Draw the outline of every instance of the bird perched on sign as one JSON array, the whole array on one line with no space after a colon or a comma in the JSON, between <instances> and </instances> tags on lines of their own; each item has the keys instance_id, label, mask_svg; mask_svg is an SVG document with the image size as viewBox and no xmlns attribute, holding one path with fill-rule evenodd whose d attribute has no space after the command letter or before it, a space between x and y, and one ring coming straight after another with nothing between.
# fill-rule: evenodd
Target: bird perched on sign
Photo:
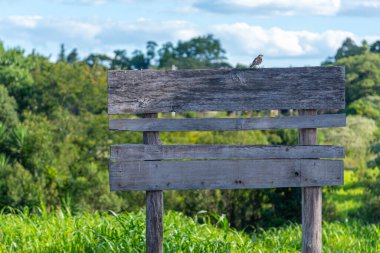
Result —
<instances>
[{"instance_id":1,"label":"bird perched on sign","mask_svg":"<svg viewBox=\"0 0 380 253\"><path fill-rule=\"evenodd\" d=\"M263 55L261 54L257 56L253 61L250 66L250 68L254 68L256 66L260 65L262 63L263 59L262 60Z\"/></svg>"}]
</instances>

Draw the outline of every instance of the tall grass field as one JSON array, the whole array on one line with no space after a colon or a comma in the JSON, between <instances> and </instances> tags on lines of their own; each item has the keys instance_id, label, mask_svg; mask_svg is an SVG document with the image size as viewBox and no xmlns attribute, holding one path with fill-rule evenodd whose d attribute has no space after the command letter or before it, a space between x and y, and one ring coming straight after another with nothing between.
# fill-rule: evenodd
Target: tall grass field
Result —
<instances>
[{"instance_id":1,"label":"tall grass field","mask_svg":"<svg viewBox=\"0 0 380 253\"><path fill-rule=\"evenodd\" d=\"M83 213L75 215L60 210L48 213L43 209L36 213L30 214L28 208L22 211L12 210L4 210L0 215L0 252L145 252L145 215L144 211L132 213L115 214L111 212L107 213ZM266 230L259 230L249 234L232 229L224 217L212 217L202 213L197 217L189 218L181 213L170 211L165 214L164 227L164 252L301 252L301 227L293 223L283 227ZM323 252L380 252L380 225L367 225L355 222L347 222L345 223L323 223Z\"/></svg>"}]
</instances>

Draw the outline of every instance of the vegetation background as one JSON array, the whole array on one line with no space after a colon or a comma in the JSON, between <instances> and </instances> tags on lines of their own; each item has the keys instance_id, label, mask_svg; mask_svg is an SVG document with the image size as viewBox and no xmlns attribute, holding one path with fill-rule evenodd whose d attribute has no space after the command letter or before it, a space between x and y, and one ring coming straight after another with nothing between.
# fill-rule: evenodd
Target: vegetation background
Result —
<instances>
[{"instance_id":1,"label":"vegetation background","mask_svg":"<svg viewBox=\"0 0 380 253\"><path fill-rule=\"evenodd\" d=\"M128 224L130 216L116 215L126 211L135 217L140 238L143 224L141 213L145 200L145 192L110 192L108 180L109 145L123 143L142 143L142 133L109 132L108 126L106 80L108 69L170 69L174 66L179 69L232 67L229 63L220 41L210 34L184 41L159 45L152 41L147 41L145 52L136 50L129 54L124 50L115 50L112 56L93 53L80 60L76 49L68 50L62 44L57 63L36 52L26 55L21 48L5 48L0 42L0 206L3 210L0 223L0 244L9 249L14 238L20 238L19 245L24 244L26 230L17 236L17 228L7 242L5 233L7 224L19 224L17 220L21 217L21 223L42 225L45 219L57 220L61 217L69 223L76 219L100 219L107 224L112 224L117 232L117 224ZM380 215L380 40L369 45L365 40L360 46L348 37L337 51L335 56L329 57L322 65L338 65L346 67L346 100L347 128L321 129L318 134L319 144L346 145L345 172L345 185L341 187L325 187L323 209L325 221L340 221L344 223L340 229L354 229L359 236L365 230L370 241L357 251L377 252L380 235L378 224ZM183 213L196 219L175 221L175 215L169 211L169 224L193 222L224 229L228 235L234 234L246 243L258 240L246 235L252 231L263 231L257 236L263 240L267 228L283 226L273 234L300 234L298 225L288 225L300 223L300 190L296 188L280 188L282 189L247 190L167 191L164 197L165 209ZM297 130L269 131L160 133L164 144L184 143L193 144L297 144ZM252 112L238 112L162 114L159 117L245 117L270 115L270 111ZM89 246L88 251L96 251L99 244L109 245L102 249L106 251L119 250L115 237L93 240L95 246ZM206 211L210 216L199 218L200 211ZM230 247L238 252L250 248L245 244L241 249ZM101 212L111 210L116 214L109 216ZM211 249L204 248L194 252L212 252ZM334 224L326 225L333 227L331 233L338 231ZM297 250L300 245L292 245L289 249ZM225 252L220 248L215 248L214 252ZM294 114L290 110L280 114ZM127 223L119 223L122 216ZM244 68L248 66L239 65L234 67ZM244 232L238 232L230 226Z\"/></svg>"}]
</instances>

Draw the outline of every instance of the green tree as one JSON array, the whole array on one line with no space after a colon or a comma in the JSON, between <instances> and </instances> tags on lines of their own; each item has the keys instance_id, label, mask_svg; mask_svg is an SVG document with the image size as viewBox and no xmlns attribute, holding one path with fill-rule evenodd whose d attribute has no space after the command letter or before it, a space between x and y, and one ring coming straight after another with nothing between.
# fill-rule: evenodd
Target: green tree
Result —
<instances>
[{"instance_id":1,"label":"green tree","mask_svg":"<svg viewBox=\"0 0 380 253\"><path fill-rule=\"evenodd\" d=\"M126 50L115 50L114 53L114 57L111 62L111 69L131 69L130 59L128 58Z\"/></svg>"},{"instance_id":2,"label":"green tree","mask_svg":"<svg viewBox=\"0 0 380 253\"><path fill-rule=\"evenodd\" d=\"M367 96L356 100L350 104L348 105L347 112L349 114L362 116L375 120L379 126L380 124L380 96L374 95L372 96Z\"/></svg>"},{"instance_id":3,"label":"green tree","mask_svg":"<svg viewBox=\"0 0 380 253\"><path fill-rule=\"evenodd\" d=\"M60 51L58 55L57 62L65 62L66 60L65 48L64 44L61 44L60 47Z\"/></svg>"},{"instance_id":4,"label":"green tree","mask_svg":"<svg viewBox=\"0 0 380 253\"><path fill-rule=\"evenodd\" d=\"M176 46L169 42L164 44L158 51L159 57L159 68L169 68L174 65L181 69L192 68L208 68L227 67L231 66L223 60L227 59L225 55L225 51L222 47L220 41L214 38L213 35L207 35L194 38L188 41L179 41Z\"/></svg>"},{"instance_id":5,"label":"green tree","mask_svg":"<svg viewBox=\"0 0 380 253\"><path fill-rule=\"evenodd\" d=\"M360 55L368 51L369 49L369 47L367 41L364 40L362 43L362 46L357 46L355 42L350 38L347 38L343 43L342 45L337 51L335 58L336 61L342 58L348 57L351 56Z\"/></svg>"},{"instance_id":6,"label":"green tree","mask_svg":"<svg viewBox=\"0 0 380 253\"><path fill-rule=\"evenodd\" d=\"M95 113L99 113L106 110L106 74L104 67L97 65L91 67L87 64L82 62L77 62L73 64L69 64L65 62L61 62L50 65L45 69L39 69L34 72L36 83L35 87L41 92L41 96L38 97L39 101L37 105L49 114L57 109L57 108L62 107L75 114L79 115L81 111L89 111Z\"/></svg>"},{"instance_id":7,"label":"green tree","mask_svg":"<svg viewBox=\"0 0 380 253\"><path fill-rule=\"evenodd\" d=\"M21 164L17 163L12 165L6 164L0 171L0 192L2 193L0 199L0 206L11 206L17 208L21 208L27 206L36 206L39 202L39 198L42 194L41 190L38 185L33 179L33 177L29 171L24 168ZM2 159L0 153L0 164Z\"/></svg>"},{"instance_id":8,"label":"green tree","mask_svg":"<svg viewBox=\"0 0 380 253\"><path fill-rule=\"evenodd\" d=\"M380 54L367 53L364 55L362 54L349 57L345 57L340 59L336 61L335 65L341 65L345 66L346 72L346 103L349 104L358 99L368 96L375 95L380 96Z\"/></svg>"},{"instance_id":9,"label":"green tree","mask_svg":"<svg viewBox=\"0 0 380 253\"><path fill-rule=\"evenodd\" d=\"M360 116L354 115L356 116L347 116L347 126L344 128L322 129L319 131L323 136L323 143L333 145L344 145L345 147L346 158L345 159L345 167L350 169L354 169L358 168L362 170L366 169L369 158L371 144L375 141L376 135L375 135L378 128L374 120L370 119Z\"/></svg>"},{"instance_id":10,"label":"green tree","mask_svg":"<svg viewBox=\"0 0 380 253\"><path fill-rule=\"evenodd\" d=\"M78 49L74 49L68 54L66 62L67 61L68 63L72 63L80 61L79 60L79 56L77 50Z\"/></svg>"},{"instance_id":11,"label":"green tree","mask_svg":"<svg viewBox=\"0 0 380 253\"><path fill-rule=\"evenodd\" d=\"M5 50L2 43L0 43L0 84L4 85L8 89L9 96L17 98L17 107L18 112L19 112L28 107L30 103L31 96L33 96L33 79L30 70L31 67L29 62L24 56L24 51L19 48L14 48L7 50Z\"/></svg>"},{"instance_id":12,"label":"green tree","mask_svg":"<svg viewBox=\"0 0 380 253\"><path fill-rule=\"evenodd\" d=\"M148 58L144 55L142 51L138 50L136 50L132 53L132 57L130 60L130 68L139 70L140 69L145 69L149 68L150 62L149 58Z\"/></svg>"},{"instance_id":13,"label":"green tree","mask_svg":"<svg viewBox=\"0 0 380 253\"><path fill-rule=\"evenodd\" d=\"M147 55L146 57L149 61L149 65L152 65L152 61L156 56L156 50L157 46L158 46L156 42L152 41L148 41L146 47L146 53L147 51L146 55Z\"/></svg>"},{"instance_id":14,"label":"green tree","mask_svg":"<svg viewBox=\"0 0 380 253\"><path fill-rule=\"evenodd\" d=\"M374 53L380 53L380 40L379 40L375 42L370 46L370 51Z\"/></svg>"},{"instance_id":15,"label":"green tree","mask_svg":"<svg viewBox=\"0 0 380 253\"><path fill-rule=\"evenodd\" d=\"M9 96L8 91L5 87L4 85L0 85L0 123L8 127L12 127L16 125L18 122L18 115L16 110L17 106L16 100L12 97Z\"/></svg>"},{"instance_id":16,"label":"green tree","mask_svg":"<svg viewBox=\"0 0 380 253\"><path fill-rule=\"evenodd\" d=\"M104 54L91 54L85 58L84 61L85 62L91 67L92 67L95 65L100 65L104 67L110 67L111 65L111 58L108 56Z\"/></svg>"},{"instance_id":17,"label":"green tree","mask_svg":"<svg viewBox=\"0 0 380 253\"><path fill-rule=\"evenodd\" d=\"M1 43L0 50L0 141L0 206L11 205L19 207L37 204L41 198L49 207L64 205L70 206L72 210L89 209L107 210L112 209L116 211L137 209L144 205L144 192L109 192L107 163L109 158L109 146L114 143L142 143L142 133L112 132L108 131L107 98L107 69L171 68L173 64L180 68L210 68L229 67L225 57L226 53L220 42L211 35L205 35L190 40L164 44L158 49L156 42L148 41L145 52L136 50L128 57L126 50L115 50L113 58L100 54L91 54L82 61L72 60L65 54L65 47L61 45L61 61L54 62L34 52L26 57L22 49L4 49ZM347 113L353 115L348 117L348 128L333 130L322 130L321 138L325 143L338 144L347 140L347 163L350 168L365 167L368 160L378 156L377 149L369 149L370 145L379 141L376 137L377 131L379 96L379 53L368 52L368 43L358 47L351 40L340 53L341 57L332 64L345 65L347 76ZM165 204L169 208L183 211L191 215L203 209L227 215L234 226L241 228L251 225L278 225L288 220L299 221L300 190L286 189L223 191L182 191L165 193ZM297 144L297 130L283 131L193 132L162 133L161 137L166 144ZM200 116L194 112L176 115L180 117L195 117ZM225 117L226 113L220 112L216 116ZM361 48L358 54L354 46Z\"/></svg>"}]
</instances>

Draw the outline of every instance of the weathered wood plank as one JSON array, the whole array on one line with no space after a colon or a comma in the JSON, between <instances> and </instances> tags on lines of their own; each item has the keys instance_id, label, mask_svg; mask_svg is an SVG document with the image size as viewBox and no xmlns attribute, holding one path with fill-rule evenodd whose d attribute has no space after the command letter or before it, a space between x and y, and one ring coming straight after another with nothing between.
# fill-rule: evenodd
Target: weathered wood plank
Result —
<instances>
[{"instance_id":1,"label":"weathered wood plank","mask_svg":"<svg viewBox=\"0 0 380 253\"><path fill-rule=\"evenodd\" d=\"M302 253L322 253L322 191L321 187L307 187L302 189ZM310 128L308 129L299 129L299 144L304 145L317 145L317 129ZM301 115L316 115L316 110L300 110L299 113ZM311 166L306 168L312 173L320 174L320 172ZM318 186L318 184L312 185L306 185L309 186ZM343 175L342 178L343 181Z\"/></svg>"},{"instance_id":2,"label":"weathered wood plank","mask_svg":"<svg viewBox=\"0 0 380 253\"><path fill-rule=\"evenodd\" d=\"M272 160L208 160L179 162L151 161L123 162L110 162L110 176L111 190L176 190L199 189L234 189L288 187L297 187L321 185L341 185L343 182L343 161L339 160L295 159L276 159Z\"/></svg>"},{"instance_id":3,"label":"weathered wood plank","mask_svg":"<svg viewBox=\"0 0 380 253\"><path fill-rule=\"evenodd\" d=\"M110 159L114 161L159 160L182 159L277 159L286 158L290 159L303 158L345 158L344 147L340 146L320 146L316 145L312 146L282 146L252 145L152 145L130 144L111 145Z\"/></svg>"},{"instance_id":4,"label":"weathered wood plank","mask_svg":"<svg viewBox=\"0 0 380 253\"><path fill-rule=\"evenodd\" d=\"M141 131L162 131L166 132L175 131L227 131L250 130L290 129L291 128L315 128L338 127L346 126L346 114L321 114L323 115L307 116L297 116L275 117L240 118L214 118L192 119L110 119L109 124L109 129L114 130Z\"/></svg>"},{"instance_id":5,"label":"weathered wood plank","mask_svg":"<svg viewBox=\"0 0 380 253\"><path fill-rule=\"evenodd\" d=\"M147 191L146 194L146 253L163 253L163 192L158 190L156 191ZM151 145L161 145L162 143L160 139L159 132L143 132L143 142L146 146ZM157 118L157 114L146 114L142 117L149 118Z\"/></svg>"},{"instance_id":6,"label":"weathered wood plank","mask_svg":"<svg viewBox=\"0 0 380 253\"><path fill-rule=\"evenodd\" d=\"M135 70L131 71L119 70L108 72L108 114L114 114L169 112L198 111L230 111L253 110L282 109L343 109L345 104L344 67L302 67L300 68L274 68L252 69L221 69L165 71L149 70Z\"/></svg>"}]
</instances>

